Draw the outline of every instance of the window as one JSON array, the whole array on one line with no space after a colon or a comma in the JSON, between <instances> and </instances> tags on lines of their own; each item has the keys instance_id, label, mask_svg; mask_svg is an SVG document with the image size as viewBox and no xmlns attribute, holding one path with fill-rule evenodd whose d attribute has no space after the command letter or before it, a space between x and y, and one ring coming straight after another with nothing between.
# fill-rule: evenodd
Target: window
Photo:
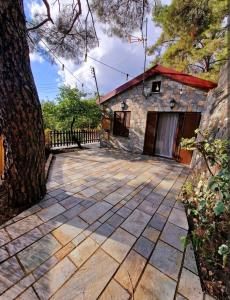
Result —
<instances>
[{"instance_id":1,"label":"window","mask_svg":"<svg viewBox=\"0 0 230 300\"><path fill-rule=\"evenodd\" d=\"M154 81L156 82L152 82L152 93L159 93L160 91L161 85L161 81Z\"/></svg>"},{"instance_id":2,"label":"window","mask_svg":"<svg viewBox=\"0 0 230 300\"><path fill-rule=\"evenodd\" d=\"M119 112L114 112L114 120L113 133L114 135L128 137L129 135L130 120L131 112L129 111L117 111Z\"/></svg>"}]
</instances>

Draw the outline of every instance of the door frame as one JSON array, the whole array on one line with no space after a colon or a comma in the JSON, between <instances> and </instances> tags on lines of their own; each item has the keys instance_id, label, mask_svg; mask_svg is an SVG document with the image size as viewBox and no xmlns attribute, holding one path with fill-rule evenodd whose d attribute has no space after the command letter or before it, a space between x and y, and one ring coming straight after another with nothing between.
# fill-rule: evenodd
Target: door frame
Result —
<instances>
[{"instance_id":1,"label":"door frame","mask_svg":"<svg viewBox=\"0 0 230 300\"><path fill-rule=\"evenodd\" d=\"M166 159L179 161L180 159L180 151L181 147L180 146L180 140L183 136L183 133L186 116L187 115L197 113L195 114L199 114L199 121L198 123L200 123L201 117L201 112L196 112L178 111L147 111L147 116L149 112L153 112L157 114L156 119L156 126L154 138L152 154L148 154L158 157L161 157ZM179 115L178 120L178 122L173 144L173 149L172 158L167 157L156 154L155 153L156 139L159 123L159 115L165 113L176 113ZM146 128L145 130L147 129L148 118L146 118ZM146 140L146 131L145 131L145 135L144 144L145 146ZM199 124L198 125L199 128Z\"/></svg>"}]
</instances>

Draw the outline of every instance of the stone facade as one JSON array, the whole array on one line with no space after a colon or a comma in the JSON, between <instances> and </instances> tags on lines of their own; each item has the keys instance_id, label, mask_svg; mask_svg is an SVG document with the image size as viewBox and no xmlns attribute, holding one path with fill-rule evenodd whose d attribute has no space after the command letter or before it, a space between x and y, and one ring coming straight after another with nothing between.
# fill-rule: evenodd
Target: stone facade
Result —
<instances>
[{"instance_id":1,"label":"stone facade","mask_svg":"<svg viewBox=\"0 0 230 300\"><path fill-rule=\"evenodd\" d=\"M130 88L118 95L105 102L103 105L109 112L111 119L111 126L109 134L109 138L105 138L102 143L103 146L110 146L132 152L137 153L142 153L143 151L145 133L147 116L147 111L180 112L203 112L205 107L206 102L207 92L202 90L185 85L161 75L156 75L145 81L145 89L151 90L152 82L155 81L161 81L161 86L160 93L153 93L146 98L143 95L143 85L142 83ZM130 129L128 138L123 137L113 136L113 116L115 111L121 111L121 103L123 100L126 104L124 110L131 112ZM170 100L175 98L176 104L174 108L170 110Z\"/></svg>"}]
</instances>

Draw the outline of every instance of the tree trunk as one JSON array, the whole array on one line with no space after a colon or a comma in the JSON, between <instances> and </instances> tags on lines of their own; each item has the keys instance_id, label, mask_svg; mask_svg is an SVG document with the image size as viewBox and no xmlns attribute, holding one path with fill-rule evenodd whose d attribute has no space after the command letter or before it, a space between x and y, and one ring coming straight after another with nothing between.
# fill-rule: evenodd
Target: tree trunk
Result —
<instances>
[{"instance_id":1,"label":"tree trunk","mask_svg":"<svg viewBox=\"0 0 230 300\"><path fill-rule=\"evenodd\" d=\"M30 65L29 54L29 50L26 37L26 26L22 0L9 0L7 1L0 1L0 134L2 131L5 141L5 179L4 184L8 193L9 205L18 206L28 206L40 200L45 195L45 146L41 108Z\"/></svg>"}]
</instances>

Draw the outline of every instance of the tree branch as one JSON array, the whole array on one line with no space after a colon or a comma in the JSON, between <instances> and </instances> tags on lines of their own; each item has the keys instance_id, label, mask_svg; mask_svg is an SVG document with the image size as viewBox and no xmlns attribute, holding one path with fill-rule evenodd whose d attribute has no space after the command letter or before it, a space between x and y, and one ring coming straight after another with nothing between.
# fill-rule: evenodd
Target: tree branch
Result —
<instances>
[{"instance_id":1,"label":"tree branch","mask_svg":"<svg viewBox=\"0 0 230 300\"><path fill-rule=\"evenodd\" d=\"M43 25L47 22L50 21L54 24L54 23L51 17L50 8L49 4L47 0L42 0L46 7L47 11L47 18L43 20L43 21L36 25L27 29L27 31L29 31L37 29Z\"/></svg>"},{"instance_id":2,"label":"tree branch","mask_svg":"<svg viewBox=\"0 0 230 300\"><path fill-rule=\"evenodd\" d=\"M194 64L189 64L189 66L192 66L197 67L203 70L204 72L205 70L205 68L201 66Z\"/></svg>"},{"instance_id":3,"label":"tree branch","mask_svg":"<svg viewBox=\"0 0 230 300\"><path fill-rule=\"evenodd\" d=\"M70 30L72 30L75 23L81 14L82 12L81 4L81 0L77 0L77 3L73 9L74 13L76 9L76 6L78 6L78 12L74 15L73 20L68 30L64 32L66 36L67 35L72 31Z\"/></svg>"},{"instance_id":4,"label":"tree branch","mask_svg":"<svg viewBox=\"0 0 230 300\"><path fill-rule=\"evenodd\" d=\"M89 2L90 1L86 0L89 12L91 16L93 27L94 31L98 46L99 46L99 41L96 30L95 25L95 24L92 12L90 7Z\"/></svg>"}]
</instances>

